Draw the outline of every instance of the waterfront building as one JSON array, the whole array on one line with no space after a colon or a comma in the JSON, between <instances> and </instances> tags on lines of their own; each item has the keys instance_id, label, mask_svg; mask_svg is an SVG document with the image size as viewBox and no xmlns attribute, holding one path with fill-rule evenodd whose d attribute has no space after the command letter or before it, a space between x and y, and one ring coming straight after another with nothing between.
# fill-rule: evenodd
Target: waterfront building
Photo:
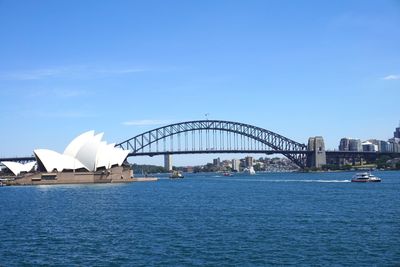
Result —
<instances>
[{"instance_id":1,"label":"waterfront building","mask_svg":"<svg viewBox=\"0 0 400 267\"><path fill-rule=\"evenodd\" d=\"M215 159L213 159L213 166L219 167L221 165L221 161L219 157Z\"/></svg>"},{"instance_id":2,"label":"waterfront building","mask_svg":"<svg viewBox=\"0 0 400 267\"><path fill-rule=\"evenodd\" d=\"M399 138L400 140L400 124L399 127L396 128L394 134L394 138Z\"/></svg>"},{"instance_id":3,"label":"waterfront building","mask_svg":"<svg viewBox=\"0 0 400 267\"><path fill-rule=\"evenodd\" d=\"M133 175L132 171L126 159L130 151L115 147L115 144L108 144L104 141L102 141L103 133L97 134L93 131L89 131L80 135L71 141L62 154L48 149L34 149L34 155L37 161L23 164L12 162L1 162L14 174L15 178L8 180L8 184L13 185L46 184L90 183L132 182Z\"/></svg>"},{"instance_id":4,"label":"waterfront building","mask_svg":"<svg viewBox=\"0 0 400 267\"><path fill-rule=\"evenodd\" d=\"M194 171L194 167L190 166L189 165L186 169L186 172L193 173Z\"/></svg>"},{"instance_id":5,"label":"waterfront building","mask_svg":"<svg viewBox=\"0 0 400 267\"><path fill-rule=\"evenodd\" d=\"M9 170L16 176L21 175L19 174L26 173L32 171L36 164L36 162L29 162L24 164L16 162L6 161L1 162L2 166L3 165ZM3 169L2 167L1 170Z\"/></svg>"},{"instance_id":6,"label":"waterfront building","mask_svg":"<svg viewBox=\"0 0 400 267\"><path fill-rule=\"evenodd\" d=\"M245 167L247 168L252 167L254 162L253 157L249 156L245 157Z\"/></svg>"},{"instance_id":7,"label":"waterfront building","mask_svg":"<svg viewBox=\"0 0 400 267\"><path fill-rule=\"evenodd\" d=\"M232 168L232 162L229 160L224 160L221 162L221 166L226 169L227 168Z\"/></svg>"},{"instance_id":8,"label":"waterfront building","mask_svg":"<svg viewBox=\"0 0 400 267\"><path fill-rule=\"evenodd\" d=\"M359 139L346 138L342 138L340 141L339 147L339 151L358 151L356 152L362 151L362 149L361 140Z\"/></svg>"},{"instance_id":9,"label":"waterfront building","mask_svg":"<svg viewBox=\"0 0 400 267\"><path fill-rule=\"evenodd\" d=\"M236 159L233 159L232 162L232 170L235 171L239 172L240 170L240 160Z\"/></svg>"},{"instance_id":10,"label":"waterfront building","mask_svg":"<svg viewBox=\"0 0 400 267\"><path fill-rule=\"evenodd\" d=\"M108 169L114 166L122 166L122 165L130 151L115 147L115 144L108 144L101 140L103 136L103 133L97 134L95 136L94 131L88 131L75 138L66 148L62 154L48 149L38 149L34 150L34 154L37 161L37 166L39 171L51 172L56 171L61 172L65 170L78 170L95 171L99 169Z\"/></svg>"},{"instance_id":11,"label":"waterfront building","mask_svg":"<svg viewBox=\"0 0 400 267\"><path fill-rule=\"evenodd\" d=\"M366 141L362 143L363 152L374 152L378 151L378 146L368 141Z\"/></svg>"},{"instance_id":12,"label":"waterfront building","mask_svg":"<svg viewBox=\"0 0 400 267\"><path fill-rule=\"evenodd\" d=\"M350 138L342 138L340 141L339 147L339 151L349 151L350 143Z\"/></svg>"},{"instance_id":13,"label":"waterfront building","mask_svg":"<svg viewBox=\"0 0 400 267\"><path fill-rule=\"evenodd\" d=\"M377 149L376 151L379 152L390 152L389 147L389 142L381 140L373 139L367 141L375 145Z\"/></svg>"},{"instance_id":14,"label":"waterfront building","mask_svg":"<svg viewBox=\"0 0 400 267\"><path fill-rule=\"evenodd\" d=\"M393 145L394 149L393 147L393 152L397 152L400 153L400 143L394 143L394 147Z\"/></svg>"},{"instance_id":15,"label":"waterfront building","mask_svg":"<svg viewBox=\"0 0 400 267\"><path fill-rule=\"evenodd\" d=\"M392 152L398 152L396 153L400 152L400 138L393 138L389 139L389 151Z\"/></svg>"},{"instance_id":16,"label":"waterfront building","mask_svg":"<svg viewBox=\"0 0 400 267\"><path fill-rule=\"evenodd\" d=\"M362 144L360 139L350 139L349 144L349 151L354 151L358 152L362 151Z\"/></svg>"},{"instance_id":17,"label":"waterfront building","mask_svg":"<svg viewBox=\"0 0 400 267\"><path fill-rule=\"evenodd\" d=\"M379 148L378 148L380 152L390 152L389 147L390 147L390 143L386 141L380 141L379 144Z\"/></svg>"}]
</instances>

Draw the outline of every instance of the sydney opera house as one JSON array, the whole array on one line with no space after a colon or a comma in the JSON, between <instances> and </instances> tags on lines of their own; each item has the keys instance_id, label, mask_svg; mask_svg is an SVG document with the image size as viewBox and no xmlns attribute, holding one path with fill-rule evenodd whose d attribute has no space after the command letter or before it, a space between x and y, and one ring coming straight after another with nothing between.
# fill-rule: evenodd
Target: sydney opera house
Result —
<instances>
[{"instance_id":1,"label":"sydney opera house","mask_svg":"<svg viewBox=\"0 0 400 267\"><path fill-rule=\"evenodd\" d=\"M104 141L102 141L103 133L97 134L93 131L89 131L80 135L71 141L62 154L48 149L37 149L33 151L37 162L29 162L24 164L13 162L1 162L6 168L7 172L14 176L13 184L32 184L97 183L122 182L132 181L133 173L129 165L126 161L129 151L115 147L115 144L108 144Z\"/></svg>"}]
</instances>

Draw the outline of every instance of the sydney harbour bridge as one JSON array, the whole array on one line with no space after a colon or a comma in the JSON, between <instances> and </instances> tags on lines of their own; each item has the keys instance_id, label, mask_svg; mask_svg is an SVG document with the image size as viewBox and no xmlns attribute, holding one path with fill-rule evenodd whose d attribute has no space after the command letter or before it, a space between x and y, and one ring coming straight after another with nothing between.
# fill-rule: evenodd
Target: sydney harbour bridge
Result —
<instances>
[{"instance_id":1,"label":"sydney harbour bridge","mask_svg":"<svg viewBox=\"0 0 400 267\"><path fill-rule=\"evenodd\" d=\"M269 154L282 154L294 163L301 168L312 167L320 167L327 163L337 162L341 159L355 159L375 160L381 155L400 156L399 153L364 152L342 151L325 151L324 141L322 137L310 137L307 145L293 140L272 131L255 126L243 123L229 121L215 120L199 120L177 123L168 125L151 130L135 136L115 145L131 152L127 157L182 154L239 153L271 155ZM1 158L0 161L14 161L25 162L35 159L32 157Z\"/></svg>"}]
</instances>

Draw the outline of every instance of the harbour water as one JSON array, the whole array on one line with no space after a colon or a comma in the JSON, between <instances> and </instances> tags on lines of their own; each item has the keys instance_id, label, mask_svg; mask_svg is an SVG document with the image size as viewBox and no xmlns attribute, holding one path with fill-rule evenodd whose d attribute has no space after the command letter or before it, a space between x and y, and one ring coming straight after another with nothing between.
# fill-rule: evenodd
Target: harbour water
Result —
<instances>
[{"instance_id":1,"label":"harbour water","mask_svg":"<svg viewBox=\"0 0 400 267\"><path fill-rule=\"evenodd\" d=\"M252 176L238 175L227 177L216 174L200 174L186 175L184 179L161 179L157 182L147 183L75 185L0 187L0 266L43 265L72 266L185 266L237 266L294 265L395 266L400 264L400 172L374 172L383 179L382 183L350 183L352 172L333 173L258 173Z\"/></svg>"}]
</instances>

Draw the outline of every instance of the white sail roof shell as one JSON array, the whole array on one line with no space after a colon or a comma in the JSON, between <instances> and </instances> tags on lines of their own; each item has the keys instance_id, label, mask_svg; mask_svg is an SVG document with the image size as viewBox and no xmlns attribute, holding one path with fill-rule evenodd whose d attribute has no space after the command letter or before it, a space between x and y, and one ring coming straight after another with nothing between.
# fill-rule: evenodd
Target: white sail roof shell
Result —
<instances>
[{"instance_id":1,"label":"white sail roof shell","mask_svg":"<svg viewBox=\"0 0 400 267\"><path fill-rule=\"evenodd\" d=\"M114 152L115 156L113 157L116 161L117 162L113 164L118 164L118 166L121 166L127 157L130 152L129 150L124 150L120 148L114 148Z\"/></svg>"},{"instance_id":2,"label":"white sail roof shell","mask_svg":"<svg viewBox=\"0 0 400 267\"><path fill-rule=\"evenodd\" d=\"M107 169L111 167L112 155L113 149L115 144L108 144L108 146L106 142L101 142L96 157L96 169L101 167L105 167Z\"/></svg>"},{"instance_id":3,"label":"white sail roof shell","mask_svg":"<svg viewBox=\"0 0 400 267\"><path fill-rule=\"evenodd\" d=\"M68 155L72 157L76 157L77 154L83 145L90 140L92 140L94 136L94 132L95 131L91 130L80 135L71 141L64 151L63 155Z\"/></svg>"},{"instance_id":4,"label":"white sail roof shell","mask_svg":"<svg viewBox=\"0 0 400 267\"><path fill-rule=\"evenodd\" d=\"M75 158L71 157L67 155L61 155L62 165L63 170L67 169L70 170L82 169L83 168L87 170L86 166L80 162L80 161Z\"/></svg>"},{"instance_id":5,"label":"white sail roof shell","mask_svg":"<svg viewBox=\"0 0 400 267\"><path fill-rule=\"evenodd\" d=\"M45 149L36 149L38 150L34 150L34 153L37 158L41 161L45 168L47 172L51 172L55 169L59 172L63 171L64 170L72 170L84 168L87 169L80 161L70 156L66 155L60 154L57 152L51 150Z\"/></svg>"},{"instance_id":6,"label":"white sail roof shell","mask_svg":"<svg viewBox=\"0 0 400 267\"><path fill-rule=\"evenodd\" d=\"M16 162L6 161L4 161L0 163L4 165L16 176L17 176L22 172L30 172L36 163L37 162L30 162L23 164Z\"/></svg>"},{"instance_id":7,"label":"white sail roof shell","mask_svg":"<svg viewBox=\"0 0 400 267\"><path fill-rule=\"evenodd\" d=\"M76 156L76 159L80 161L84 165L85 165L87 169L91 171L95 171L96 169L96 161L97 153L99 150L103 133L101 133L96 135L88 141L81 147Z\"/></svg>"},{"instance_id":8,"label":"white sail roof shell","mask_svg":"<svg viewBox=\"0 0 400 267\"><path fill-rule=\"evenodd\" d=\"M46 149L37 149L33 151L38 160L39 161L43 164L47 172L51 172L55 169L58 171L62 171L62 168L60 168L60 154L54 151Z\"/></svg>"},{"instance_id":9,"label":"white sail roof shell","mask_svg":"<svg viewBox=\"0 0 400 267\"><path fill-rule=\"evenodd\" d=\"M104 167L109 168L115 165L121 166L130 152L129 150L124 150L120 148L116 148L114 143L106 146L99 150L97 167Z\"/></svg>"},{"instance_id":10,"label":"white sail roof shell","mask_svg":"<svg viewBox=\"0 0 400 267\"><path fill-rule=\"evenodd\" d=\"M84 168L89 171L95 171L101 167L110 168L115 165L121 166L131 151L115 147L115 144L108 144L104 141L101 141L103 133L95 135L93 131L89 131L80 135L71 141L71 142L65 149L63 154L47 149L38 149L34 151L35 155L43 164L47 172L51 172L55 169L60 172L67 169L72 170Z\"/></svg>"}]
</instances>

